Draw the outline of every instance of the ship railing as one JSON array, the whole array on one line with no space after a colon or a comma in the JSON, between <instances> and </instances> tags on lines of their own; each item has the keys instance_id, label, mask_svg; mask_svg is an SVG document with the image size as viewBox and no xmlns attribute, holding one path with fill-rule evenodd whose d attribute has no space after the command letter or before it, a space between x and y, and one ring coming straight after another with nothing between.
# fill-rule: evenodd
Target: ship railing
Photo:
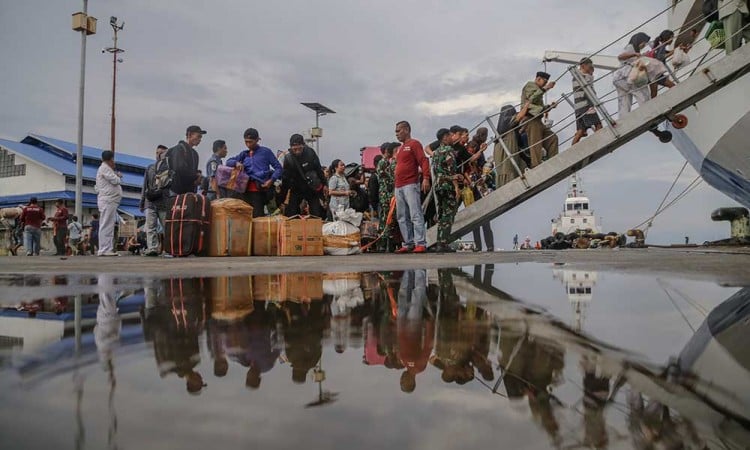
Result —
<instances>
[{"instance_id":1,"label":"ship railing","mask_svg":"<svg viewBox=\"0 0 750 450\"><path fill-rule=\"evenodd\" d=\"M614 114L607 107L615 103L615 109L620 98L610 79L618 69L610 70L597 78L590 84L585 83L581 77L576 65L571 65L552 81L556 83L568 74L577 79L585 95L606 123L608 132L612 133L615 137L619 137ZM494 135L488 141L500 146L505 156L505 161L509 161L517 177L520 177L526 188L530 187L517 160L519 155L530 150L531 144L514 152L509 149L503 138L523 128L526 124L525 120L502 133L494 126L501 113L497 112L484 118L470 129L471 134L481 127L487 126ZM553 103L557 107L566 103L572 110L561 118L554 121L550 129L558 137L558 147L561 148L574 138L576 121L583 115L576 115L573 100L574 91L562 93ZM701 68L706 66L711 62L725 55L724 50L715 49L709 45L710 49L676 70L669 66L672 56L667 59L668 76L676 83L694 74ZM662 10L652 17L636 26L595 52L588 55L589 58L598 55L626 39L635 32L666 14L678 4L686 0L679 0L671 6ZM704 17L700 16L672 31L678 36L687 30L697 29L699 34L706 25ZM609 81L609 88L603 95L597 95L595 87L604 85L603 81ZM720 44L741 33L750 26L750 22L731 35L726 36ZM693 40L692 46L707 40L706 36ZM483 152L493 151L493 147L489 146ZM728 5L723 5L714 10L717 12ZM432 195L429 195L424 205L425 208ZM513 105L517 110L523 105L519 104ZM544 112L546 117L552 110L548 109ZM660 92L667 88L660 86L658 90ZM553 139L552 135L542 140ZM495 170L501 170L496 164Z\"/></svg>"}]
</instances>

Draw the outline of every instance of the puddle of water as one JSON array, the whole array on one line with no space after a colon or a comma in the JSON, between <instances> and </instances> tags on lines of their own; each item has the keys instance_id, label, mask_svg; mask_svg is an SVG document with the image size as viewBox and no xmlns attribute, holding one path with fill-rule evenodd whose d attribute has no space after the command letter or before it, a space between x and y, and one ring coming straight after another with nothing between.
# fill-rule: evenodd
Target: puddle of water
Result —
<instances>
[{"instance_id":1,"label":"puddle of water","mask_svg":"<svg viewBox=\"0 0 750 450\"><path fill-rule=\"evenodd\" d=\"M459 448L504 445L511 448L745 448L750 442L750 353L744 344L750 324L750 291L682 280L579 271L541 265L525 264L356 274L298 274L156 280L108 277L2 277L0 283L20 296L15 300L5 292L0 322L0 434L12 448L45 448L51 445L80 448L234 448L243 446L335 448L356 445L362 448ZM49 297L59 285L76 296Z\"/></svg>"}]
</instances>

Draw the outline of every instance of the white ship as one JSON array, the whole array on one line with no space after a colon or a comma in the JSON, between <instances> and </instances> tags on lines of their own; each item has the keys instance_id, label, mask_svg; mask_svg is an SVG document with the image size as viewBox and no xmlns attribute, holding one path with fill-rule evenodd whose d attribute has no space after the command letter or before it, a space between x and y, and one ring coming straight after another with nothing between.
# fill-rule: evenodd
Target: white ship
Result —
<instances>
[{"instance_id":1,"label":"white ship","mask_svg":"<svg viewBox=\"0 0 750 450\"><path fill-rule=\"evenodd\" d=\"M589 199L585 194L582 188L580 178L574 173L569 180L567 196L564 203L562 211L556 219L552 219L552 233L553 237L557 233L569 234L581 230L589 230L590 233L600 233L600 231Z\"/></svg>"},{"instance_id":2,"label":"white ship","mask_svg":"<svg viewBox=\"0 0 750 450\"><path fill-rule=\"evenodd\" d=\"M561 281L565 286L566 293L572 309L574 322L573 320L572 328L578 332L582 331L584 320L585 322L587 308L591 303L593 296L593 289L597 281L597 271L586 271L563 269L553 269L553 278Z\"/></svg>"}]
</instances>

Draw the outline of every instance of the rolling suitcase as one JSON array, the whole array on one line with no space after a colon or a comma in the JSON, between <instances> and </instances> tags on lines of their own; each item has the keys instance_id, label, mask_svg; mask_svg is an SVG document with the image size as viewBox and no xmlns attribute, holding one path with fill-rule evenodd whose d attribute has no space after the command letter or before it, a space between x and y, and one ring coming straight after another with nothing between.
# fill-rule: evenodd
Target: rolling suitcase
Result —
<instances>
[{"instance_id":1,"label":"rolling suitcase","mask_svg":"<svg viewBox=\"0 0 750 450\"><path fill-rule=\"evenodd\" d=\"M210 222L211 210L210 201L204 196L192 193L180 194L175 198L167 215L164 226L164 233L165 251L175 257L182 257L194 254L200 254L204 251L208 241L208 234Z\"/></svg>"}]
</instances>

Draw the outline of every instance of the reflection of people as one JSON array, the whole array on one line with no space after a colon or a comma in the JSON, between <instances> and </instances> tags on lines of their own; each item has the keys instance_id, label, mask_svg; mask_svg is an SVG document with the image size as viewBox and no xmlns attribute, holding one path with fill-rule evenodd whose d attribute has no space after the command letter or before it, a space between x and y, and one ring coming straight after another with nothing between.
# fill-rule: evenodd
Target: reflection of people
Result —
<instances>
[{"instance_id":1,"label":"reflection of people","mask_svg":"<svg viewBox=\"0 0 750 450\"><path fill-rule=\"evenodd\" d=\"M292 367L292 380L296 383L304 383L308 372L316 365L322 354L322 347L321 340L323 336L324 325L324 302L313 302L308 304L289 302L284 302L284 309L287 315L287 319L284 323L285 348L286 356Z\"/></svg>"},{"instance_id":2,"label":"reflection of people","mask_svg":"<svg viewBox=\"0 0 750 450\"><path fill-rule=\"evenodd\" d=\"M153 299L154 305L147 305L145 328L144 333L153 340L155 358L160 376L165 377L172 372L185 379L187 392L193 394L199 394L205 385L201 374L194 370L200 362L199 339L204 323L204 299L201 279L174 279L162 281L161 296Z\"/></svg>"},{"instance_id":3,"label":"reflection of people","mask_svg":"<svg viewBox=\"0 0 750 450\"><path fill-rule=\"evenodd\" d=\"M397 320L398 352L401 363L406 370L402 374L400 383L402 392L412 393L416 386L416 375L424 371L427 365L433 347L434 323L432 319L424 319L424 310L427 305L427 278L425 269L409 270L404 272L398 294L398 316Z\"/></svg>"},{"instance_id":4,"label":"reflection of people","mask_svg":"<svg viewBox=\"0 0 750 450\"><path fill-rule=\"evenodd\" d=\"M501 356L499 360L499 366L504 370L503 379L509 399L517 399L527 397L532 416L548 434L554 443L560 443L559 426L553 410L552 396L548 390L557 380L561 374L564 366L564 354L563 349L553 342L537 338L532 340L518 330L513 327L500 325L500 344Z\"/></svg>"},{"instance_id":5,"label":"reflection of people","mask_svg":"<svg viewBox=\"0 0 750 450\"><path fill-rule=\"evenodd\" d=\"M97 284L99 292L99 303L96 316L96 325L93 332L95 343L101 362L106 368L111 361L114 349L119 342L121 327L121 320L118 313L117 300L118 295L114 290L111 276L103 274L98 277Z\"/></svg>"},{"instance_id":6,"label":"reflection of people","mask_svg":"<svg viewBox=\"0 0 750 450\"><path fill-rule=\"evenodd\" d=\"M594 448L606 448L608 444L608 438L604 410L609 392L609 378L597 376L596 363L589 358L584 356L581 362L581 366L584 373L583 383L584 393L583 406L584 404L584 416L585 444Z\"/></svg>"},{"instance_id":7,"label":"reflection of people","mask_svg":"<svg viewBox=\"0 0 750 450\"><path fill-rule=\"evenodd\" d=\"M238 362L243 366L248 368L245 384L247 388L256 389L260 387L262 373L271 370L280 354L280 350L276 344L276 332L273 317L265 308L262 303L253 308L253 312L247 316L235 327L232 341L236 344L235 348L228 349L227 354L229 358Z\"/></svg>"}]
</instances>

